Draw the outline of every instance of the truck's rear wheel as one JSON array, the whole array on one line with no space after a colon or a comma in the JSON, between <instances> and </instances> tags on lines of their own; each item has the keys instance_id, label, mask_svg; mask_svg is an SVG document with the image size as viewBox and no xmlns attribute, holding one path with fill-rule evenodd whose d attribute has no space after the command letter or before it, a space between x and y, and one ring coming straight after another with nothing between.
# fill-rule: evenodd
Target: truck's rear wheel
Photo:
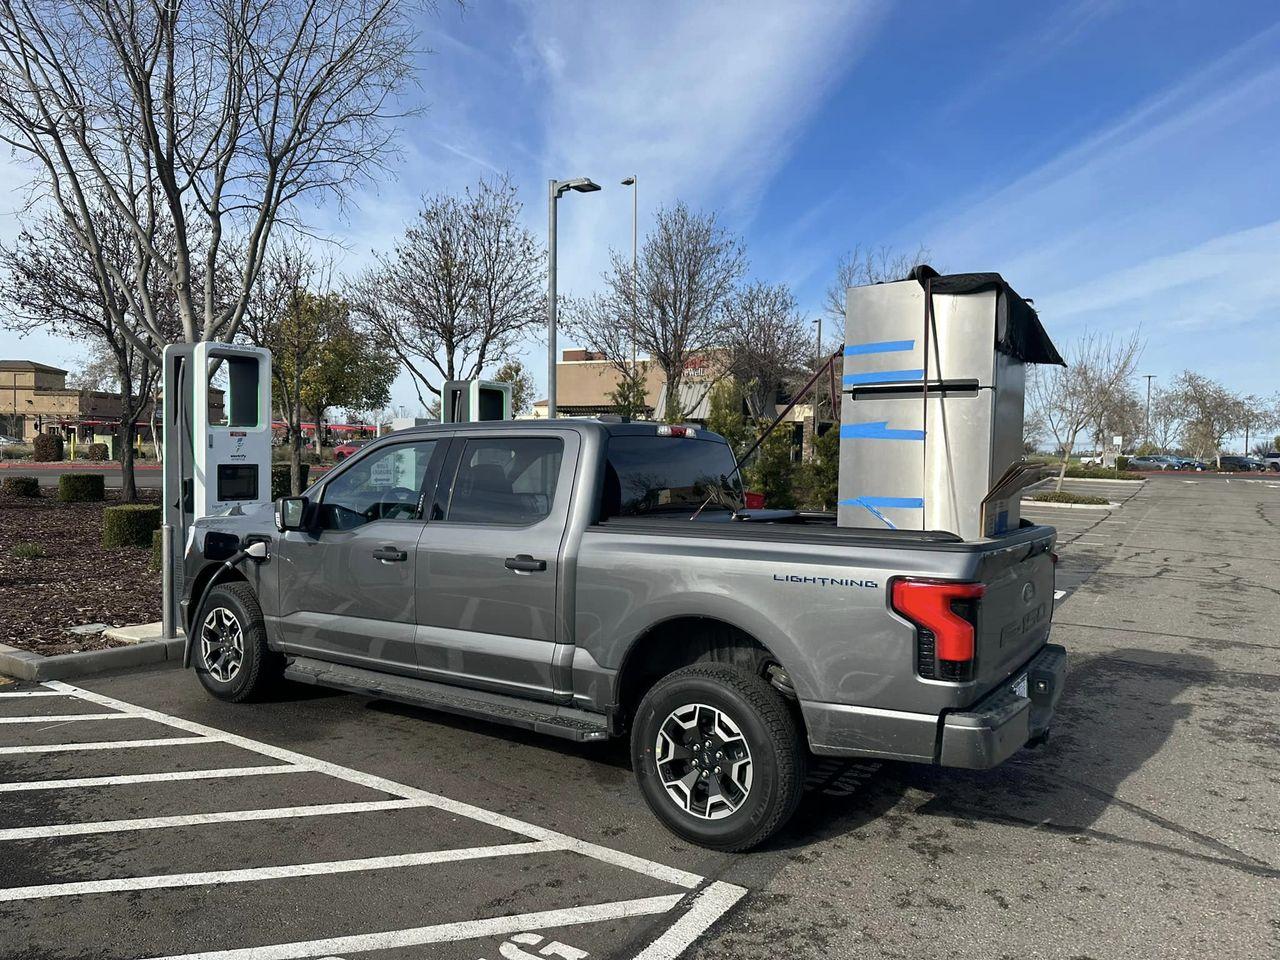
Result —
<instances>
[{"instance_id":1,"label":"truck's rear wheel","mask_svg":"<svg viewBox=\"0 0 1280 960\"><path fill-rule=\"evenodd\" d=\"M193 625L194 632L192 658L198 678L208 692L219 699L231 702L240 702L260 697L278 677L280 670L279 657L268 648L262 613L252 589L244 581L214 586L206 595Z\"/></svg>"},{"instance_id":2,"label":"truck's rear wheel","mask_svg":"<svg viewBox=\"0 0 1280 960\"><path fill-rule=\"evenodd\" d=\"M639 786L650 808L673 832L692 842L717 850L742 851L762 843L788 821L799 802L803 784L804 746L792 714L779 694L763 679L723 665L703 664L679 669L659 681L643 697L632 728L632 758Z\"/></svg>"}]
</instances>

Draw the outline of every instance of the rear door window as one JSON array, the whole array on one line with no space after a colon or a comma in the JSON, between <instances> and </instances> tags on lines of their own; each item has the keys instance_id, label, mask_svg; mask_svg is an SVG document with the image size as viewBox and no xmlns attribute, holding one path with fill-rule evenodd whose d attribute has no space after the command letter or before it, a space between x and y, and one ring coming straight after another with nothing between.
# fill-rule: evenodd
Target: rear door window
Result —
<instances>
[{"instance_id":1,"label":"rear door window","mask_svg":"<svg viewBox=\"0 0 1280 960\"><path fill-rule=\"evenodd\" d=\"M563 453L563 440L550 437L498 437L467 439L461 455L445 518L451 522L522 525L535 523L549 516L555 495Z\"/></svg>"},{"instance_id":2,"label":"rear door window","mask_svg":"<svg viewBox=\"0 0 1280 960\"><path fill-rule=\"evenodd\" d=\"M666 513L690 516L705 504L704 512L720 510L738 511L743 507L741 483L733 455L727 444L717 441L678 437L616 435L609 438L601 507L601 519Z\"/></svg>"}]
</instances>

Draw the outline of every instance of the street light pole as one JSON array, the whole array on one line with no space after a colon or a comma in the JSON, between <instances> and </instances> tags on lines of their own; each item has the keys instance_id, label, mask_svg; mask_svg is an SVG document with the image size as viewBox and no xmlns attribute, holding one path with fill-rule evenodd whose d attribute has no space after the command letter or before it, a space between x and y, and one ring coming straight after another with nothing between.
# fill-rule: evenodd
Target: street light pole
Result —
<instances>
[{"instance_id":1,"label":"street light pole","mask_svg":"<svg viewBox=\"0 0 1280 960\"><path fill-rule=\"evenodd\" d=\"M1146 400L1145 429L1145 437L1148 442L1152 442L1150 425L1151 382L1157 375L1144 375L1147 382Z\"/></svg>"},{"instance_id":2,"label":"street light pole","mask_svg":"<svg viewBox=\"0 0 1280 960\"><path fill-rule=\"evenodd\" d=\"M631 369L633 380L637 372L637 351L636 338L637 324L638 274L638 252L637 235L638 213L638 179L637 175L632 175L621 181L622 185L632 187L633 201L632 236L631 306L632 319L630 335L631 343Z\"/></svg>"},{"instance_id":3,"label":"street light pole","mask_svg":"<svg viewBox=\"0 0 1280 960\"><path fill-rule=\"evenodd\" d=\"M600 190L600 186L587 178L576 178L570 180L560 181L553 179L549 180L548 204L548 396L548 419L554 419L557 415L556 381L557 373L557 362L556 330L557 324L557 201L568 190L586 193Z\"/></svg>"}]
</instances>

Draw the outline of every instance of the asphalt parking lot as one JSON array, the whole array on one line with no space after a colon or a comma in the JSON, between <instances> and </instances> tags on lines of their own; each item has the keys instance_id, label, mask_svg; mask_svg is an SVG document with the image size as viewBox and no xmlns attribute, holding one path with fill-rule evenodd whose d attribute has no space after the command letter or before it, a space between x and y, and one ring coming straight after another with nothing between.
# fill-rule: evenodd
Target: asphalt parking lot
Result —
<instances>
[{"instance_id":1,"label":"asphalt parking lot","mask_svg":"<svg viewBox=\"0 0 1280 960\"><path fill-rule=\"evenodd\" d=\"M618 745L578 745L345 695L292 687L276 702L235 707L208 699L191 676L171 668L84 680L78 690L10 685L0 694L0 958L408 958L645 957L962 957L1263 957L1280 955L1280 563L1280 480L1164 477L1104 492L1122 506L1097 512L1028 505L1023 513L1061 530L1056 636L1071 652L1071 673L1052 740L985 774L892 763L815 762L801 811L788 829L761 852L726 856L687 846L662 830L644 808Z\"/></svg>"}]
</instances>

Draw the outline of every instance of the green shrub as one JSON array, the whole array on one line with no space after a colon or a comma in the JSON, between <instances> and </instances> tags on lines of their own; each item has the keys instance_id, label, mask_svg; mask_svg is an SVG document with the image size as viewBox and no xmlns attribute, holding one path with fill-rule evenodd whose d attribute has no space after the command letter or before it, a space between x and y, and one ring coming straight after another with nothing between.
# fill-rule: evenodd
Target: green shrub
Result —
<instances>
[{"instance_id":1,"label":"green shrub","mask_svg":"<svg viewBox=\"0 0 1280 960\"><path fill-rule=\"evenodd\" d=\"M158 527L152 532L151 539L151 550L150 569L154 572L160 572L163 567L163 531Z\"/></svg>"},{"instance_id":2,"label":"green shrub","mask_svg":"<svg viewBox=\"0 0 1280 960\"><path fill-rule=\"evenodd\" d=\"M141 504L127 504L108 507L103 511L103 522L102 543L105 548L134 547L148 547L152 545L154 532L158 530L161 522L161 509L159 505Z\"/></svg>"},{"instance_id":3,"label":"green shrub","mask_svg":"<svg viewBox=\"0 0 1280 960\"><path fill-rule=\"evenodd\" d=\"M11 496L22 497L40 497L38 480L33 477L5 477L0 485L0 491Z\"/></svg>"},{"instance_id":4,"label":"green shrub","mask_svg":"<svg viewBox=\"0 0 1280 960\"><path fill-rule=\"evenodd\" d=\"M31 542L19 542L14 545L12 549L13 556L19 559L39 559L45 556L45 552L43 546L37 543Z\"/></svg>"},{"instance_id":5,"label":"green shrub","mask_svg":"<svg viewBox=\"0 0 1280 960\"><path fill-rule=\"evenodd\" d=\"M87 447L86 454L86 459L92 461L98 461L100 462L109 460L109 451L108 446L104 443L92 443Z\"/></svg>"},{"instance_id":6,"label":"green shrub","mask_svg":"<svg viewBox=\"0 0 1280 960\"><path fill-rule=\"evenodd\" d=\"M776 430L761 443L754 463L747 471L747 489L763 495L766 509L795 509L796 503L793 487L794 467L792 459L790 431Z\"/></svg>"},{"instance_id":7,"label":"green shrub","mask_svg":"<svg viewBox=\"0 0 1280 960\"><path fill-rule=\"evenodd\" d=\"M28 459L33 457L33 449L31 445L27 444L9 444L4 446L0 446L0 460L13 460Z\"/></svg>"},{"instance_id":8,"label":"green shrub","mask_svg":"<svg viewBox=\"0 0 1280 960\"><path fill-rule=\"evenodd\" d=\"M284 463L274 463L271 468L271 496L273 500L292 495L290 483L290 463ZM306 489L308 482L310 464L302 462L300 472L301 489Z\"/></svg>"},{"instance_id":9,"label":"green shrub","mask_svg":"<svg viewBox=\"0 0 1280 960\"><path fill-rule=\"evenodd\" d=\"M69 473L63 475L59 478L57 500L64 502L78 502L101 501L105 499L105 489L104 476L99 473Z\"/></svg>"},{"instance_id":10,"label":"green shrub","mask_svg":"<svg viewBox=\"0 0 1280 960\"><path fill-rule=\"evenodd\" d=\"M61 437L50 434L40 434L33 440L33 456L36 461L45 462L59 461L64 459L64 445Z\"/></svg>"},{"instance_id":11,"label":"green shrub","mask_svg":"<svg viewBox=\"0 0 1280 960\"><path fill-rule=\"evenodd\" d=\"M1033 501L1042 502L1099 505L1106 505L1110 502L1107 498L1098 496L1077 494L1065 491L1059 492L1050 491L1037 494L1032 497Z\"/></svg>"}]
</instances>

